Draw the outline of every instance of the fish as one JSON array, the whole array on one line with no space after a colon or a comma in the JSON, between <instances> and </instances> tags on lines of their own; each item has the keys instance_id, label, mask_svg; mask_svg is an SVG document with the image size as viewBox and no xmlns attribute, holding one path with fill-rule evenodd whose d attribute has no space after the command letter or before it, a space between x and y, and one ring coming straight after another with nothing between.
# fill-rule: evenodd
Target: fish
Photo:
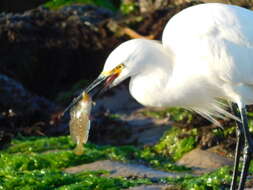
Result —
<instances>
[{"instance_id":1,"label":"fish","mask_svg":"<svg viewBox=\"0 0 253 190\"><path fill-rule=\"evenodd\" d=\"M90 96L85 92L82 93L82 97L76 104L76 105L71 108L70 113L70 121L69 123L70 135L72 139L76 144L76 146L73 152L77 155L81 155L84 153L84 149L83 145L87 142L89 134L90 126L90 114L92 107L92 100Z\"/></svg>"}]
</instances>

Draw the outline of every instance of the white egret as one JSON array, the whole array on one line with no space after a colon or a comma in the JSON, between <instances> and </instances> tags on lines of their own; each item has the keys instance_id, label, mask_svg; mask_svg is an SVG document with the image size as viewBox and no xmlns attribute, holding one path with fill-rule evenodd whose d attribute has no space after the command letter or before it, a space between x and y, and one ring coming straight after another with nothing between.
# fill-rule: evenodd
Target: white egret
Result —
<instances>
[{"instance_id":1,"label":"white egret","mask_svg":"<svg viewBox=\"0 0 253 190\"><path fill-rule=\"evenodd\" d=\"M210 3L208 4L202 4L187 8L172 17L165 27L162 38L162 43L155 41L143 39L138 39L130 40L120 45L110 54L105 63L104 68L101 74L85 91L93 96L103 89L117 85L126 78L131 78L129 87L131 95L140 103L147 106L162 107L180 106L197 112L217 125L216 117L227 117L236 119L238 127L238 132L234 171L231 186L231 190L236 189L236 180L238 173L238 165L242 144L245 140L244 148L243 165L238 189L243 190L253 150L253 142L249 132L246 111L246 105L253 104L253 12L249 10L236 6L217 3ZM218 100L220 98L225 99L232 103L232 109L234 114L230 114ZM75 104L75 100L69 107Z\"/></svg>"}]
</instances>

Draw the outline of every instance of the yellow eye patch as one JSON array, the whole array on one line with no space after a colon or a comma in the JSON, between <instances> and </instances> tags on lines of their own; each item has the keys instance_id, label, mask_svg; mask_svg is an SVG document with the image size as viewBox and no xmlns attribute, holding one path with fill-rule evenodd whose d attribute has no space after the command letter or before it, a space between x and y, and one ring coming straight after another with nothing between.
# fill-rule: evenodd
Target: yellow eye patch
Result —
<instances>
[{"instance_id":1,"label":"yellow eye patch","mask_svg":"<svg viewBox=\"0 0 253 190\"><path fill-rule=\"evenodd\" d=\"M109 75L116 74L120 74L123 68L125 68L125 65L124 64L120 64L114 68L110 71L106 71L102 72L102 75L108 76Z\"/></svg>"}]
</instances>

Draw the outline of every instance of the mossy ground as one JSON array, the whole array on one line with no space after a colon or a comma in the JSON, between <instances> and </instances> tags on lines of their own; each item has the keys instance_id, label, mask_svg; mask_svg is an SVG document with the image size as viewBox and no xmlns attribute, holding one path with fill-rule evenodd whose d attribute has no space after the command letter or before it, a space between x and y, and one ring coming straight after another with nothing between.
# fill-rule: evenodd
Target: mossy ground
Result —
<instances>
[{"instance_id":1,"label":"mossy ground","mask_svg":"<svg viewBox=\"0 0 253 190\"><path fill-rule=\"evenodd\" d=\"M215 189L228 189L231 178L231 168L225 167L213 172L198 177L191 174L191 169L183 166L176 165L175 161L181 158L187 152L196 147L198 131L194 128L189 130L176 128L171 127L156 145L142 148L137 148L134 146L100 146L93 144L85 144L85 154L78 156L72 152L74 145L69 136L53 137L19 137L13 140L10 146L0 152L0 189L34 189L38 190L51 189L65 189L69 190L80 189L122 189L143 184L162 183L174 184L174 189L190 189L194 190ZM186 172L188 175L176 178L163 178L156 180L149 178L136 178L132 179L121 177L110 177L108 171L87 171L76 174L70 174L63 171L66 168L92 162L99 160L106 160L106 159L137 164L140 163L158 169L170 172ZM143 113L150 116L162 118L171 114L171 118L176 121L185 121L191 122L193 117L190 112L175 109L156 112L149 112ZM229 131L225 129L224 134Z\"/></svg>"},{"instance_id":2,"label":"mossy ground","mask_svg":"<svg viewBox=\"0 0 253 190\"><path fill-rule=\"evenodd\" d=\"M176 170L183 171L187 168L181 166L177 166L171 161L148 150L143 150L130 146L117 147L107 146L98 146L91 144L85 145L85 154L81 156L76 156L72 151L74 146L69 137L35 138L29 138L14 140L9 148L1 151L0 158L0 189L78 189L86 187L89 189L121 189L140 184L148 184L152 182L148 179L141 179L131 180L119 177L117 178L112 178L106 177L106 172L85 172L77 174L68 174L63 172L63 168L96 161L96 160L107 159L125 162L143 162L150 166L167 168L167 170Z\"/></svg>"},{"instance_id":3,"label":"mossy ground","mask_svg":"<svg viewBox=\"0 0 253 190\"><path fill-rule=\"evenodd\" d=\"M198 131L194 128L186 130L171 127L156 145L142 148L137 148L134 146L100 146L93 144L85 144L85 154L77 157L72 151L75 146L68 136L54 137L19 137L13 140L10 146L0 152L0 189L34 189L38 190L51 189L122 189L143 184L162 183L174 184L176 189L190 189L194 190L215 189L228 189L231 178L231 168L225 167L214 172L199 176L191 175L191 169L183 166L176 165L175 161L181 158L184 154L197 146L197 141ZM88 171L75 174L64 173L64 169L70 167L105 159L113 160L122 162L139 163L161 170L173 172L185 172L189 174L185 176L177 178L162 178L155 181L149 178L136 178L132 179L121 177L110 177L108 171ZM171 114L171 119L178 121L191 122L193 117L190 112L175 109L173 110L167 110L156 112L147 112L144 114L154 117L164 118ZM235 132L229 128L224 131L222 135L226 136ZM112 119L117 119L121 116L113 115ZM252 165L250 171L253 171Z\"/></svg>"},{"instance_id":4,"label":"mossy ground","mask_svg":"<svg viewBox=\"0 0 253 190\"><path fill-rule=\"evenodd\" d=\"M95 0L50 0L44 5L47 7L51 9L58 9L63 7L66 6L74 4L89 4L104 7L115 11L116 9L115 5L114 5L113 1Z\"/></svg>"},{"instance_id":5,"label":"mossy ground","mask_svg":"<svg viewBox=\"0 0 253 190\"><path fill-rule=\"evenodd\" d=\"M101 7L106 8L112 11L118 11L122 13L123 14L129 14L135 12L138 8L138 3L134 2L125 3L124 1L106 0L49 0L48 2L44 4L44 6L53 10L61 9L62 7L75 4L86 4L93 5Z\"/></svg>"},{"instance_id":6,"label":"mossy ground","mask_svg":"<svg viewBox=\"0 0 253 190\"><path fill-rule=\"evenodd\" d=\"M179 159L186 153L190 151L197 146L197 133L196 129L185 131L186 130L181 130L177 128L172 128L166 132L159 142L152 148L159 154L171 157L175 161ZM184 136L183 137L180 135L184 134Z\"/></svg>"},{"instance_id":7,"label":"mossy ground","mask_svg":"<svg viewBox=\"0 0 253 190\"><path fill-rule=\"evenodd\" d=\"M138 178L130 180L122 177L118 177L112 178L108 176L108 171L96 171L83 172L76 174L65 173L63 169L69 167L105 159L115 160L125 162L143 163L151 167L158 168L169 171L190 171L186 167L178 166L169 158L164 156L156 151L156 147L150 147L141 149L131 146L123 146L119 147L109 146L97 146L93 144L85 144L85 154L77 157L72 151L74 145L68 136L61 137L32 137L13 140L11 145L7 149L0 151L0 189L34 189L38 190L51 189L67 189L71 190L76 189L122 189L142 184L163 183L175 184L180 189L194 189L198 190L207 189L217 189L228 184L231 177L230 168L222 168L215 172L199 177L195 177L191 175L178 178L164 178L155 182L148 178Z\"/></svg>"}]
</instances>

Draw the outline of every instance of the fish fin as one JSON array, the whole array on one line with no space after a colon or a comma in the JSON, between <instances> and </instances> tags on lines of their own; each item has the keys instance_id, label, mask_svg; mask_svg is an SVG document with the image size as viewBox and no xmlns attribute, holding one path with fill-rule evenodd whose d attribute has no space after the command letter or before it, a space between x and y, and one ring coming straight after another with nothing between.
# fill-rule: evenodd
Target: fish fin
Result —
<instances>
[{"instance_id":1,"label":"fish fin","mask_svg":"<svg viewBox=\"0 0 253 190\"><path fill-rule=\"evenodd\" d=\"M83 144L77 144L77 145L74 150L74 153L77 155L82 155L84 153L84 149Z\"/></svg>"}]
</instances>

